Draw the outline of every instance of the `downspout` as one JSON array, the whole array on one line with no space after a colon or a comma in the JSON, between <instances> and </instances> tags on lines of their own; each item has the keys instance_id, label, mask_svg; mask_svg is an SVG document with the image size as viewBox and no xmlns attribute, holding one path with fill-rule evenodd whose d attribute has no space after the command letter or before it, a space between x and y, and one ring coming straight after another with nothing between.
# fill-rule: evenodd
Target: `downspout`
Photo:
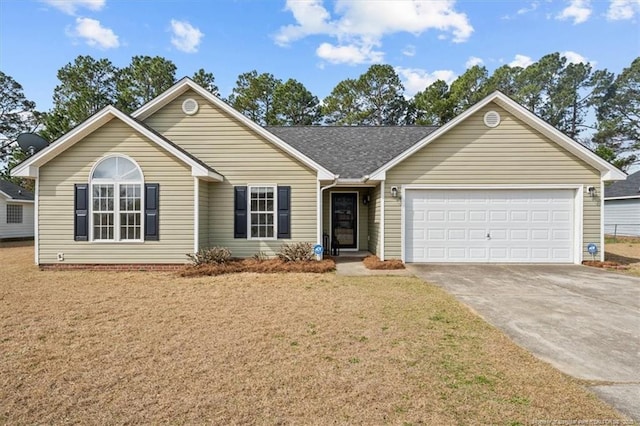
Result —
<instances>
[{"instance_id":1,"label":"downspout","mask_svg":"<svg viewBox=\"0 0 640 426\"><path fill-rule=\"evenodd\" d=\"M328 189L334 187L338 184L339 175L334 175L334 179L333 183L325 187L320 187L320 183L318 180L318 185L319 191L317 191L318 196L317 203L317 216L318 220L317 231L317 244L323 244L322 232L323 224L323 207L322 203L323 197L323 192Z\"/></svg>"}]
</instances>

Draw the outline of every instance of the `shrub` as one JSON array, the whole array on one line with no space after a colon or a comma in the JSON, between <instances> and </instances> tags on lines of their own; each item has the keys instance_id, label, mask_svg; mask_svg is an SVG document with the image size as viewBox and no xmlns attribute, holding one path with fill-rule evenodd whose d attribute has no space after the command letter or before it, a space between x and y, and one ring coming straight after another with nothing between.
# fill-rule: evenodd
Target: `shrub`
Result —
<instances>
[{"instance_id":1,"label":"shrub","mask_svg":"<svg viewBox=\"0 0 640 426\"><path fill-rule=\"evenodd\" d=\"M257 262L261 262L265 261L269 259L269 257L265 252L261 251L252 256L252 259Z\"/></svg>"},{"instance_id":2,"label":"shrub","mask_svg":"<svg viewBox=\"0 0 640 426\"><path fill-rule=\"evenodd\" d=\"M286 262L311 261L315 259L315 254L313 250L313 246L311 243L301 242L296 242L298 243L285 244L281 247L280 251L277 255L279 259Z\"/></svg>"},{"instance_id":3,"label":"shrub","mask_svg":"<svg viewBox=\"0 0 640 426\"><path fill-rule=\"evenodd\" d=\"M198 250L195 254L187 254L187 256L195 265L216 264L223 264L229 261L231 257L231 253L229 249L225 247L212 247Z\"/></svg>"}]
</instances>

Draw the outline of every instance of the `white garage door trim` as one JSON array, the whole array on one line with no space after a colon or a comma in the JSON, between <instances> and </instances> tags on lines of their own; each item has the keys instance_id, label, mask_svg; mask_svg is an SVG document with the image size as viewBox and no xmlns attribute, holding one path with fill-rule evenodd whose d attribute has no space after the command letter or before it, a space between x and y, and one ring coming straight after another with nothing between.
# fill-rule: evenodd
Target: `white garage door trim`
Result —
<instances>
[{"instance_id":1,"label":"white garage door trim","mask_svg":"<svg viewBox=\"0 0 640 426\"><path fill-rule=\"evenodd\" d=\"M405 209L407 197L406 191L417 190L491 190L510 189L525 190L558 189L565 189L574 190L574 209L573 226L574 230L573 241L573 260L575 264L581 264L583 259L583 201L584 185L572 184L539 184L537 185L407 185L401 187L401 259L406 263L406 214Z\"/></svg>"}]
</instances>

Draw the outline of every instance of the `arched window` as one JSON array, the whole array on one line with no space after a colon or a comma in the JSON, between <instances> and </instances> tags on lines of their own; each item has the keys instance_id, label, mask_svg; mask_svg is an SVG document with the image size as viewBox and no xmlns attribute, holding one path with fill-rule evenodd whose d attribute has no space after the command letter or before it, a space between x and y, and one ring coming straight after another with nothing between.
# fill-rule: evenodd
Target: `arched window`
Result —
<instances>
[{"instance_id":1,"label":"arched window","mask_svg":"<svg viewBox=\"0 0 640 426\"><path fill-rule=\"evenodd\" d=\"M94 167L91 177L91 233L93 241L142 241L142 223L143 201L142 197L143 177L139 166L132 160L124 156L118 155L104 158Z\"/></svg>"}]
</instances>

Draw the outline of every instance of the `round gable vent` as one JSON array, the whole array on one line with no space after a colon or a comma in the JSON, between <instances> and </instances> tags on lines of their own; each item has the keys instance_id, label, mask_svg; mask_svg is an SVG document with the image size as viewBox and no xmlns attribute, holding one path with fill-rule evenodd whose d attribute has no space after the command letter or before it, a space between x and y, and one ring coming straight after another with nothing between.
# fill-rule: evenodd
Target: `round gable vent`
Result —
<instances>
[{"instance_id":1,"label":"round gable vent","mask_svg":"<svg viewBox=\"0 0 640 426\"><path fill-rule=\"evenodd\" d=\"M196 100L195 100L191 98L185 100L182 104L182 109L185 114L189 115L193 115L198 111L199 107L199 106Z\"/></svg>"},{"instance_id":2,"label":"round gable vent","mask_svg":"<svg viewBox=\"0 0 640 426\"><path fill-rule=\"evenodd\" d=\"M500 124L501 118L499 113L495 111L488 111L484 116L484 123L487 127L494 128L498 126Z\"/></svg>"}]
</instances>

